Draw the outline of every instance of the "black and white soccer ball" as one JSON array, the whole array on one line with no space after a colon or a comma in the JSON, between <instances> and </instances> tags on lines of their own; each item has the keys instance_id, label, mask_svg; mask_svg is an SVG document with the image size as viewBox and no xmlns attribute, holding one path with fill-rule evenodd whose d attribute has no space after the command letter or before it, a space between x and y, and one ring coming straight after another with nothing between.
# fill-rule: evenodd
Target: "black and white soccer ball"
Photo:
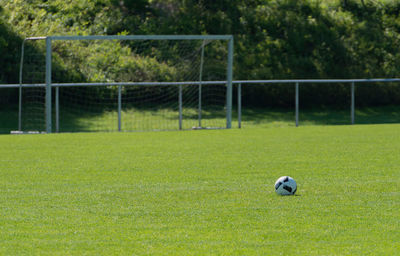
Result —
<instances>
[{"instance_id":1,"label":"black and white soccer ball","mask_svg":"<svg viewBox=\"0 0 400 256\"><path fill-rule=\"evenodd\" d=\"M292 178L288 176L282 176L276 181L275 186L275 190L277 194L282 195L293 195L295 194L297 190L297 186L296 181Z\"/></svg>"}]
</instances>

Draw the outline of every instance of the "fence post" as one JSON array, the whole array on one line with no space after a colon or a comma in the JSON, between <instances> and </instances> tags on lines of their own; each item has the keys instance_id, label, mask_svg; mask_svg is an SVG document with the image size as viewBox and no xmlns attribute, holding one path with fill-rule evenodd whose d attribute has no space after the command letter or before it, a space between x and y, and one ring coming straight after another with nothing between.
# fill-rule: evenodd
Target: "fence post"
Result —
<instances>
[{"instance_id":1,"label":"fence post","mask_svg":"<svg viewBox=\"0 0 400 256\"><path fill-rule=\"evenodd\" d=\"M198 86L198 127L202 127L201 121L202 119L202 85L201 82Z\"/></svg>"},{"instance_id":2,"label":"fence post","mask_svg":"<svg viewBox=\"0 0 400 256\"><path fill-rule=\"evenodd\" d=\"M203 73L204 57L204 53L205 41L204 39L202 43L201 54L200 68L199 75L199 83L200 81L198 88L198 126L201 127L202 127L201 121L202 119L202 77Z\"/></svg>"},{"instance_id":3,"label":"fence post","mask_svg":"<svg viewBox=\"0 0 400 256\"><path fill-rule=\"evenodd\" d=\"M22 129L22 86L20 83L19 92L19 102L18 119L18 130L21 131Z\"/></svg>"},{"instance_id":4,"label":"fence post","mask_svg":"<svg viewBox=\"0 0 400 256\"><path fill-rule=\"evenodd\" d=\"M354 125L355 121L355 84L353 81L351 84L351 124Z\"/></svg>"},{"instance_id":5,"label":"fence post","mask_svg":"<svg viewBox=\"0 0 400 256\"><path fill-rule=\"evenodd\" d=\"M227 76L227 85L226 106L227 110L226 111L227 119L226 128L230 129L231 128L232 114L232 90L233 70L233 62L234 40L232 36L228 43L228 55Z\"/></svg>"},{"instance_id":6,"label":"fence post","mask_svg":"<svg viewBox=\"0 0 400 256\"><path fill-rule=\"evenodd\" d=\"M120 133L121 129L121 118L122 98L121 93L122 89L121 87L123 86L119 85L118 88L118 130Z\"/></svg>"},{"instance_id":7,"label":"fence post","mask_svg":"<svg viewBox=\"0 0 400 256\"><path fill-rule=\"evenodd\" d=\"M299 125L299 84L300 83L296 82L295 89L295 119L296 127L300 126Z\"/></svg>"},{"instance_id":8,"label":"fence post","mask_svg":"<svg viewBox=\"0 0 400 256\"><path fill-rule=\"evenodd\" d=\"M18 130L21 131L22 129L22 83L23 83L22 79L23 73L22 75L23 69L24 50L24 44L25 46L26 39L22 41L21 52L20 66L19 75L19 101L18 120Z\"/></svg>"},{"instance_id":9,"label":"fence post","mask_svg":"<svg viewBox=\"0 0 400 256\"><path fill-rule=\"evenodd\" d=\"M51 105L52 99L51 91L52 75L52 67L51 63L52 59L51 53L52 55L51 46L51 37L46 37L46 76L45 80L46 84L46 96L45 100L46 108L46 132L51 134L52 130L52 113L51 108L52 110L52 103Z\"/></svg>"},{"instance_id":10,"label":"fence post","mask_svg":"<svg viewBox=\"0 0 400 256\"><path fill-rule=\"evenodd\" d=\"M179 107L179 130L182 130L182 85L180 85L179 88L179 105L178 103Z\"/></svg>"},{"instance_id":11,"label":"fence post","mask_svg":"<svg viewBox=\"0 0 400 256\"><path fill-rule=\"evenodd\" d=\"M58 85L55 89L55 103L56 107L55 105L56 111L56 133L60 132L59 131L59 89Z\"/></svg>"},{"instance_id":12,"label":"fence post","mask_svg":"<svg viewBox=\"0 0 400 256\"><path fill-rule=\"evenodd\" d=\"M241 91L241 85L239 82L238 87L238 128L241 128L241 122L242 112L242 108Z\"/></svg>"}]
</instances>

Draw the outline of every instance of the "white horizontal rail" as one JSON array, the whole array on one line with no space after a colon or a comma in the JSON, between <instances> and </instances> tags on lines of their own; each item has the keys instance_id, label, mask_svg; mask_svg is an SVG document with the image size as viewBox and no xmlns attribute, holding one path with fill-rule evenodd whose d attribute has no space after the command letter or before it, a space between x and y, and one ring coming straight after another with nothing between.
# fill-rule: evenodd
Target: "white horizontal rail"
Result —
<instances>
[{"instance_id":1,"label":"white horizontal rail","mask_svg":"<svg viewBox=\"0 0 400 256\"><path fill-rule=\"evenodd\" d=\"M320 79L290 80L238 80L232 81L233 84L250 85L258 84L256 85L265 84L270 84L297 83L301 84L314 83L367 83L390 82L400 82L400 78L391 78L387 79L381 78L377 78L375 79ZM181 82L105 82L83 83L52 83L52 87L61 87L84 86L151 86L192 85L217 85L226 84L226 81L185 81ZM44 87L47 85L44 83L36 83L32 84L0 84L0 88L7 88L30 87Z\"/></svg>"},{"instance_id":2,"label":"white horizontal rail","mask_svg":"<svg viewBox=\"0 0 400 256\"><path fill-rule=\"evenodd\" d=\"M184 82L108 82L86 83L51 83L52 87L61 87L94 86L169 86L190 85L200 85L198 84L207 85L222 85L228 83L225 81L186 81ZM1 85L0 83L0 88L4 88L35 87L44 87L47 85L44 83L40 83L36 84L7 84Z\"/></svg>"},{"instance_id":3,"label":"white horizontal rail","mask_svg":"<svg viewBox=\"0 0 400 256\"><path fill-rule=\"evenodd\" d=\"M212 85L221 84L225 84L228 82L224 81L202 81L204 82L198 81L185 81L181 82L120 82L88 83L53 83L52 85L56 87L82 86L169 86L190 85L197 85L201 84L203 85L207 85L214 84Z\"/></svg>"},{"instance_id":4,"label":"white horizontal rail","mask_svg":"<svg viewBox=\"0 0 400 256\"><path fill-rule=\"evenodd\" d=\"M127 36L121 35L106 35L102 36L52 36L46 37L52 40L229 40L233 39L233 35L125 35Z\"/></svg>"},{"instance_id":5,"label":"white horizontal rail","mask_svg":"<svg viewBox=\"0 0 400 256\"><path fill-rule=\"evenodd\" d=\"M300 79L278 80L237 80L233 81L233 83L238 84L269 84L290 83L327 83L361 83L382 82L400 82L400 78L375 78L371 79Z\"/></svg>"}]
</instances>

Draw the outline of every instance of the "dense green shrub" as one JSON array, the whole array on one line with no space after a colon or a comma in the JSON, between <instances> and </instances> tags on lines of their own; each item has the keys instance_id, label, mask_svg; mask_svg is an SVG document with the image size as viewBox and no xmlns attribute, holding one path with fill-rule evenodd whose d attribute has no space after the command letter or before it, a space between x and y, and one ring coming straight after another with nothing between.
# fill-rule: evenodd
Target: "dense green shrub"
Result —
<instances>
[{"instance_id":1,"label":"dense green shrub","mask_svg":"<svg viewBox=\"0 0 400 256\"><path fill-rule=\"evenodd\" d=\"M389 77L397 77L400 69L400 2L385 0L376 1L364 0L306 0L302 1L294 0L189 0L185 1L173 0L60 0L15 0L0 3L3 9L0 13L0 44L1 58L0 80L4 82L15 82L16 66L3 64L16 57L20 37L45 35L132 34L233 34L235 38L235 79L358 78ZM75 54L91 61L87 65L76 61L70 63L59 61L59 69L64 76L70 76L67 80L117 80L121 77L134 76L137 81L138 72L143 79L165 77L173 78L176 71L162 63L157 63L156 59L146 58L130 61L115 58L113 51L129 51L127 44L115 50L105 44L100 53L98 49L84 50ZM330 86L321 87L311 86L302 88L302 93L310 98L310 105L326 103L333 104L348 96L348 85ZM287 89L279 88L251 89L245 96L258 105L266 104L288 106L292 104L291 89ZM368 104L390 104L400 102L400 97L396 86L373 86L359 92L359 101ZM98 66L105 61L114 66ZM59 49L59 57L66 53ZM135 67L135 75L129 72Z\"/></svg>"}]
</instances>

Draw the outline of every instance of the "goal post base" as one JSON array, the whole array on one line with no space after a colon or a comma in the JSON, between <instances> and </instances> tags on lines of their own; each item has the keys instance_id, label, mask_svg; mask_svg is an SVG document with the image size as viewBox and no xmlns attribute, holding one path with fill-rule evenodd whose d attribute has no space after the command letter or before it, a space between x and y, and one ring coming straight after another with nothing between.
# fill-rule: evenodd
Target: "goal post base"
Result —
<instances>
[{"instance_id":1,"label":"goal post base","mask_svg":"<svg viewBox=\"0 0 400 256\"><path fill-rule=\"evenodd\" d=\"M13 130L15 131L10 131L10 134L15 135L30 134L46 134L46 132L34 131L25 131Z\"/></svg>"},{"instance_id":2,"label":"goal post base","mask_svg":"<svg viewBox=\"0 0 400 256\"><path fill-rule=\"evenodd\" d=\"M192 130L217 130L226 129L228 128L220 127L197 127L195 126L190 129Z\"/></svg>"}]
</instances>

